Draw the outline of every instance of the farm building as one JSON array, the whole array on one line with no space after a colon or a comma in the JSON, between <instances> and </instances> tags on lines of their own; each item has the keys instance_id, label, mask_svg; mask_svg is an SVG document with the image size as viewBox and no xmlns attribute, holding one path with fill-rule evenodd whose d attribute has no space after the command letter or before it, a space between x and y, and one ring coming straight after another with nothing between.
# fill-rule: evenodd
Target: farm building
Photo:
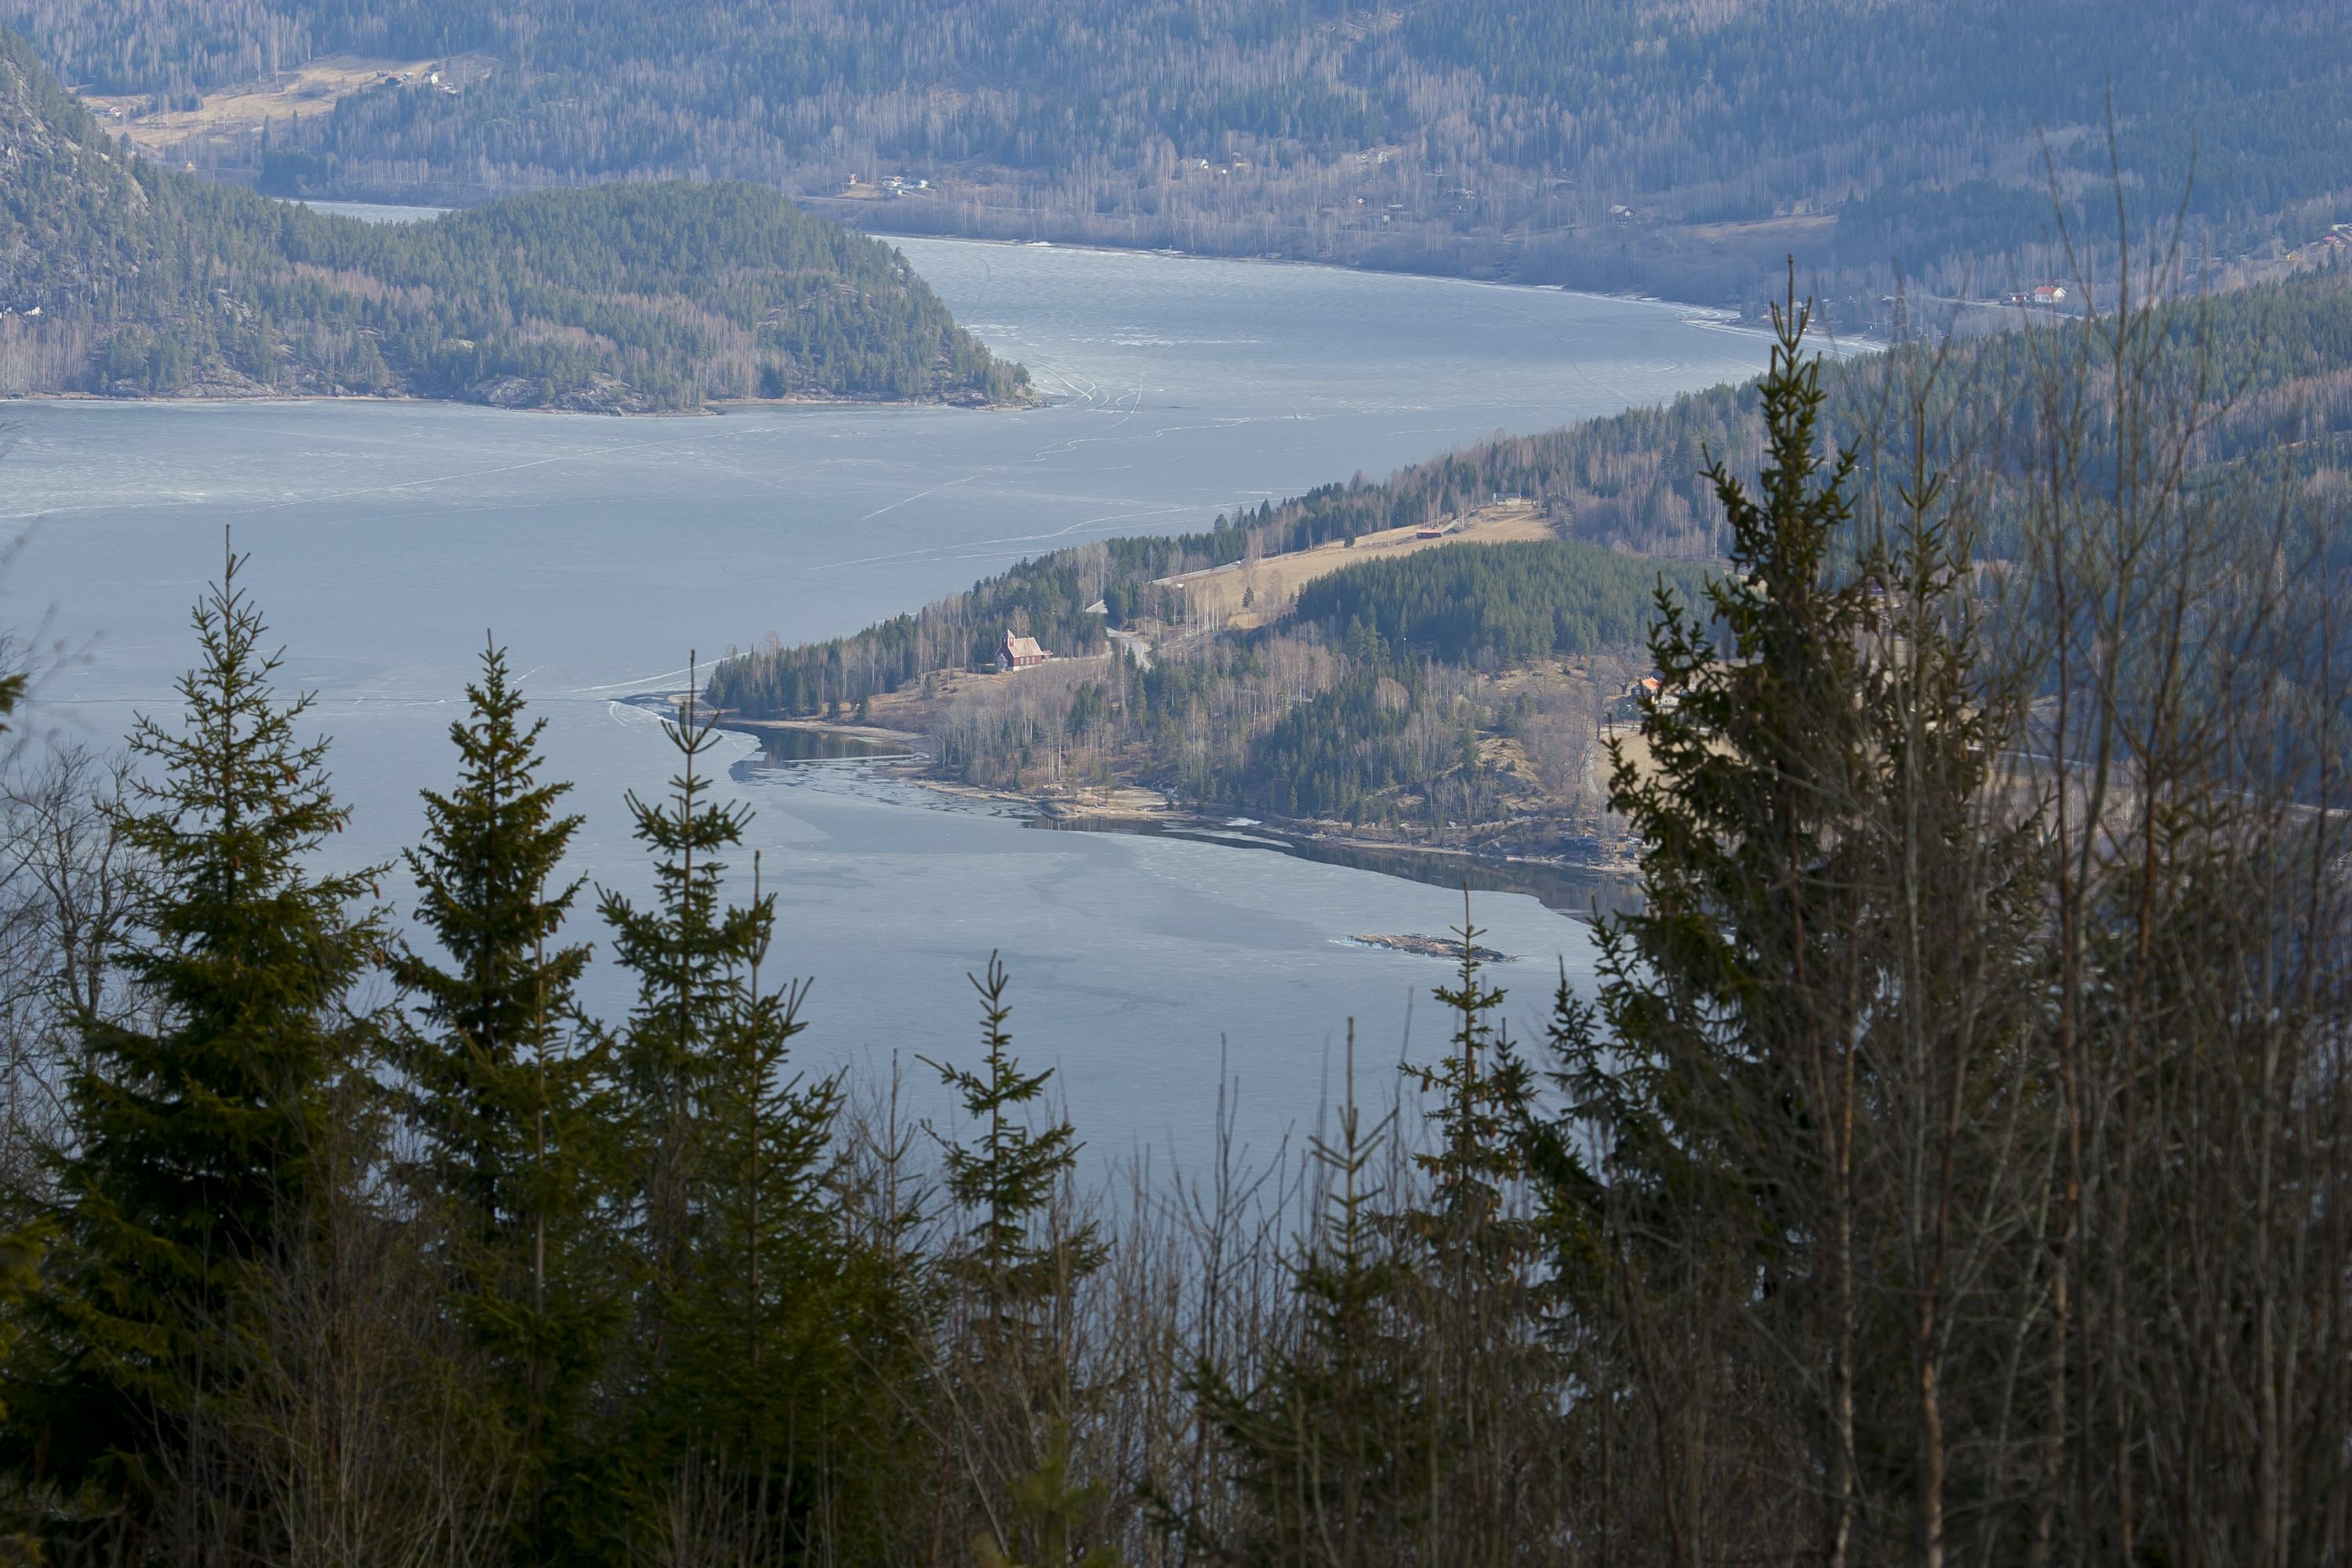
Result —
<instances>
[{"instance_id":1,"label":"farm building","mask_svg":"<svg viewBox=\"0 0 2352 1568\"><path fill-rule=\"evenodd\" d=\"M1007 632L996 658L1000 670L1010 671L1045 664L1051 657L1034 637L1018 636Z\"/></svg>"}]
</instances>

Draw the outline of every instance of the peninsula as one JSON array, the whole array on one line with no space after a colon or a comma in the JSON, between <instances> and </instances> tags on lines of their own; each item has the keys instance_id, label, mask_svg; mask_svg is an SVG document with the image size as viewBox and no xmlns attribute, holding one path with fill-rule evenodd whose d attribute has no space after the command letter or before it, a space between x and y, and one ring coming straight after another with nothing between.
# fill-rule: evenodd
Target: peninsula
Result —
<instances>
[{"instance_id":1,"label":"peninsula","mask_svg":"<svg viewBox=\"0 0 2352 1568\"><path fill-rule=\"evenodd\" d=\"M1607 862L1622 848L1607 802L1618 758L1643 772L1652 762L1631 725L1655 685L1645 640L1659 593L1697 605L1726 556L1710 461L1759 462L1756 390L1735 384L1528 437L1506 437L1417 464L1375 483L1358 479L1221 518L1204 533L1095 542L1032 558L958 595L843 638L747 650L719 664L704 695L735 722L864 723L926 738L934 780L1024 799L1054 816L1133 816L1159 799L1167 812L1214 820L1238 814L1283 830L1359 843L1583 866ZM2149 330L2203 354L2241 399L2202 432L2193 457L2201 483L2263 474L2254 459L2294 442L2317 466L2307 485L2259 491L2283 510L2335 500L2352 445L2352 275L2331 271L2151 312ZM1944 427L1979 431L1990 453L2039 356L2066 350L2091 328L2061 323L1958 349L1932 383L1927 351L1906 348L1826 367L1827 420L1863 451L1904 440L1890 391L1927 384ZM2020 471L2010 456L1988 462L1974 498L1986 582L2015 569L2023 523Z\"/></svg>"}]
</instances>

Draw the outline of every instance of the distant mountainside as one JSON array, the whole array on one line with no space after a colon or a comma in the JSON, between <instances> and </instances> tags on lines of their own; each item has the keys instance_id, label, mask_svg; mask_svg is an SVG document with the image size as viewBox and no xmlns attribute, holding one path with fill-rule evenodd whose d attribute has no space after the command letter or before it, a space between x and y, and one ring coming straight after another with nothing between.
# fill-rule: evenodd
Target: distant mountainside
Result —
<instances>
[{"instance_id":1,"label":"distant mountainside","mask_svg":"<svg viewBox=\"0 0 2352 1568\"><path fill-rule=\"evenodd\" d=\"M2107 223L2109 106L2128 184L2167 214L2195 175L2192 248L2255 262L2352 216L2342 129L2352 116L2352 34L2338 6L2275 0L804 0L677 5L651 0L0 0L69 79L121 111L131 132L229 176L324 194L464 203L556 184L708 172L828 198L869 227L1303 256L1750 303L1769 293L1790 250L1816 290L1869 310L1898 259L1916 289L2001 291L2064 273L2050 195L2054 183L2078 234ZM400 68L293 75L343 53ZM220 89L257 80L279 87L235 109Z\"/></svg>"},{"instance_id":2,"label":"distant mountainside","mask_svg":"<svg viewBox=\"0 0 2352 1568\"><path fill-rule=\"evenodd\" d=\"M375 225L322 214L159 168L130 154L40 67L24 39L0 32L0 394L87 392L118 395L385 395L616 412L687 411L715 399L791 396L987 401L1022 395L1026 372L994 360L891 249L745 184L614 184L529 195L417 225Z\"/></svg>"}]
</instances>

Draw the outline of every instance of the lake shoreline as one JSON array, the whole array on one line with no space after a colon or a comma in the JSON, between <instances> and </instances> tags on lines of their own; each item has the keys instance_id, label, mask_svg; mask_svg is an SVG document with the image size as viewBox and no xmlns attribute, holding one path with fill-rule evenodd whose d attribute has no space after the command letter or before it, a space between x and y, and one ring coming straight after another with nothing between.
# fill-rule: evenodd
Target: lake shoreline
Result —
<instances>
[{"instance_id":1,"label":"lake shoreline","mask_svg":"<svg viewBox=\"0 0 2352 1568\"><path fill-rule=\"evenodd\" d=\"M1483 277L1462 271L1432 271L1294 256L1117 245L1097 240L1013 239L973 235L871 229L841 220L859 235L887 242L910 240L1018 249L1039 248L1118 257L1154 257L1173 261L1233 263L1268 267L1326 269L1373 277L1411 279L1511 290L1527 290L1619 303L1647 304L1708 318L1722 325L1769 335L1769 327L1754 323L1731 306L1671 299L1632 289L1612 290L1501 277Z\"/></svg>"},{"instance_id":2,"label":"lake shoreline","mask_svg":"<svg viewBox=\"0 0 2352 1568\"><path fill-rule=\"evenodd\" d=\"M1234 835L1258 835L1296 848L1407 861L1431 872L1447 867L1507 875L1514 870L1621 883L1629 881L1636 868L1624 856L1609 856L1594 839L1590 858L1502 854L1398 838L1366 837L1335 824L1282 818L1244 818L1181 805L1160 790L1134 784L1061 793L992 788L942 776L934 771L924 734L877 725L810 719L748 719L721 715L711 721L719 729L759 740L777 734L798 734L875 746L898 745L898 752L876 752L868 759L908 784L952 798L1002 807L1046 826L1081 830L1140 829L1229 839ZM1439 878L1389 868L1382 872L1429 884ZM683 700L674 696L655 700L675 708Z\"/></svg>"},{"instance_id":3,"label":"lake shoreline","mask_svg":"<svg viewBox=\"0 0 2352 1568\"><path fill-rule=\"evenodd\" d=\"M0 405L53 403L127 405L257 407L331 405L371 405L473 408L527 415L568 415L625 419L687 419L720 416L768 408L836 408L875 410L961 409L975 413L1018 412L1044 406L1048 400L1039 394L1021 400L973 400L948 397L879 399L802 395L775 398L711 399L697 408L660 409L585 408L541 405L508 405L470 398L401 394L293 393L273 390L246 394L214 386L189 393L130 396L65 390L0 394Z\"/></svg>"},{"instance_id":4,"label":"lake shoreline","mask_svg":"<svg viewBox=\"0 0 2352 1568\"><path fill-rule=\"evenodd\" d=\"M1327 268L1374 276L1405 278L1559 293L1615 302L1652 304L1719 319L1723 325L1744 327L1760 333L1768 330L1731 306L1671 299L1631 288L1612 289L1478 273L1464 268L1450 270L1385 266L1370 261L1275 253L1124 245L1103 239L1017 238L971 233L871 226L857 220L874 210L875 203L839 196L785 193L786 199L799 208L815 210L859 235L890 245L909 239L1015 248L1040 247L1127 257L1153 256L1183 260L1244 262L1272 266ZM465 205L307 195L283 198L308 206L324 204L331 208L375 206L436 215L467 210ZM421 217L380 221L430 221Z\"/></svg>"}]
</instances>

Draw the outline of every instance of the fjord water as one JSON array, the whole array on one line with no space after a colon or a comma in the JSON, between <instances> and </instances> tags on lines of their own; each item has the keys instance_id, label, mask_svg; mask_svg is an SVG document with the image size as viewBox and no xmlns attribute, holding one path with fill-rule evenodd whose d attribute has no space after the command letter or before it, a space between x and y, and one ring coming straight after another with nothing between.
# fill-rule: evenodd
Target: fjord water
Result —
<instances>
[{"instance_id":1,"label":"fjord water","mask_svg":"<svg viewBox=\"0 0 2352 1568\"><path fill-rule=\"evenodd\" d=\"M577 782L577 873L636 895L650 883L622 798L661 790L674 763L657 720L615 699L683 685L688 650L836 635L963 585L1026 554L1109 534L1198 529L1234 506L1399 466L1504 429L1528 431L1755 373L1761 342L1706 313L1663 304L1305 267L942 241L904 242L913 264L992 349L1028 364L1049 404L1023 411L772 406L701 418L622 420L405 403L213 404L34 403L1 407L0 513L23 540L5 574L8 622L53 654L29 727L47 736L115 746L136 712L171 716L173 681L193 657L187 607L220 566L224 527L253 559L245 578L287 648L286 684L311 689L354 826L331 849L341 864L389 860L421 826L416 791L451 777L446 731L488 629L505 644L541 716L551 772ZM1016 1041L1026 1066L1057 1065L1071 1110L1095 1151L1198 1160L1209 1143L1222 1059L1239 1084L1237 1130L1259 1152L1317 1114L1350 1016L1369 1071L1443 1040L1427 995L1442 963L1347 942L1354 932L1442 932L1460 919L1459 894L1367 871L1183 838L1029 831L1017 817L890 781L855 761L752 767L751 742L729 738L730 791L757 811L738 874L760 848L765 886L782 895L778 970L815 976L803 1059L885 1076L894 1058L970 1056L976 1029L966 973L1000 948L1013 973ZM1583 928L1520 894L1480 899L1519 1033L1542 1015L1558 963L1590 972ZM619 976L600 972L591 999L612 1014L626 1005ZM596 938L589 894L574 931Z\"/></svg>"}]
</instances>

